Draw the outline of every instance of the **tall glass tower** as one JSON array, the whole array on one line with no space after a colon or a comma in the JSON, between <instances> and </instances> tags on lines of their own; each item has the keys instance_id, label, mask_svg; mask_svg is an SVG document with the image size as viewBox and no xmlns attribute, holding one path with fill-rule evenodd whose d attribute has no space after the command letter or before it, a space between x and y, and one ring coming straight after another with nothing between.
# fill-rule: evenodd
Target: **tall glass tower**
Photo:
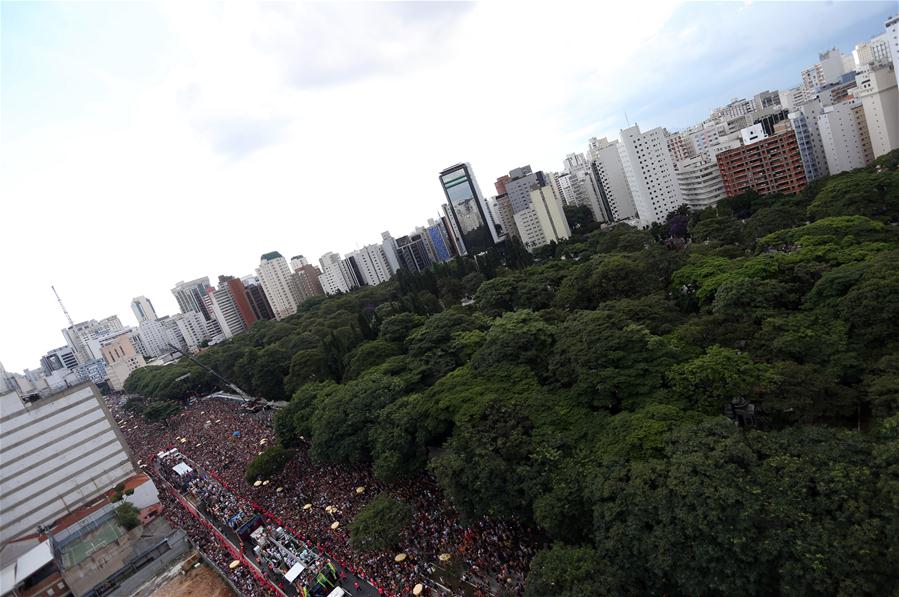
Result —
<instances>
[{"instance_id":1,"label":"tall glass tower","mask_svg":"<svg viewBox=\"0 0 899 597\"><path fill-rule=\"evenodd\" d=\"M468 163L460 163L440 172L440 182L446 196L450 214L453 219L454 229L461 236L459 240L465 253L474 255L485 251L499 241L499 236L484 198Z\"/></svg>"}]
</instances>

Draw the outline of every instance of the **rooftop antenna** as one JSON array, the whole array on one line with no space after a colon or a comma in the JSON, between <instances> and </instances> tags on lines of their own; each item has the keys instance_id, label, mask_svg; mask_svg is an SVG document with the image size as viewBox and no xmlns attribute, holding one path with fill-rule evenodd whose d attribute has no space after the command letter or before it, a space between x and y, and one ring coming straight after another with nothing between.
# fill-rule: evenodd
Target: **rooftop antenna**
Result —
<instances>
[{"instance_id":1,"label":"rooftop antenna","mask_svg":"<svg viewBox=\"0 0 899 597\"><path fill-rule=\"evenodd\" d=\"M51 288L53 291L61 308L67 319L69 324L69 328L75 326L71 317L65 307L55 288L55 286L51 285Z\"/></svg>"},{"instance_id":2,"label":"rooftop antenna","mask_svg":"<svg viewBox=\"0 0 899 597\"><path fill-rule=\"evenodd\" d=\"M625 109L624 113L627 125L629 128L629 120Z\"/></svg>"}]
</instances>

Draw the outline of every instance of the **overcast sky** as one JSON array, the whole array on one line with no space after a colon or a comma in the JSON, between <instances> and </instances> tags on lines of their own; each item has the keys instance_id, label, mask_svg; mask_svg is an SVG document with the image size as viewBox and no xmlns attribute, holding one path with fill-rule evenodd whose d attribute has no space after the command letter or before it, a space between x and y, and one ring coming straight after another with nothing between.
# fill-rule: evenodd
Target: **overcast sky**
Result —
<instances>
[{"instance_id":1,"label":"overcast sky","mask_svg":"<svg viewBox=\"0 0 899 597\"><path fill-rule=\"evenodd\" d=\"M75 322L118 314L125 325L135 325L129 306L132 296L148 295L161 315L177 312L170 290L178 280L252 273L262 253L303 254L315 263L324 251L346 252L379 239L385 229L398 237L437 214L443 199L436 172L459 161L470 161L485 193L497 177L520 165L559 171L566 153L584 150L589 136L615 136L629 122L678 130L703 119L714 106L767 89L796 85L800 69L817 61L817 53L833 46L850 52L854 44L882 32L884 19L896 11L897 2L684 4L636 2L553 2L301 4L101 3L1 2L2 66L0 88L0 255L4 284L0 297L0 360L9 371L35 367L46 350L65 344L59 330L67 325L49 287L55 284Z\"/></svg>"}]
</instances>

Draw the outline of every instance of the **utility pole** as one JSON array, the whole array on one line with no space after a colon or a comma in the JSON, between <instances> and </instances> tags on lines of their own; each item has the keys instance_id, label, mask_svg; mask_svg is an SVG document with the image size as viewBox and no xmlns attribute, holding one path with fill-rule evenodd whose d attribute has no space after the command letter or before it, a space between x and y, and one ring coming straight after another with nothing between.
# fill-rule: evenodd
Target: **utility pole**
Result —
<instances>
[{"instance_id":1,"label":"utility pole","mask_svg":"<svg viewBox=\"0 0 899 597\"><path fill-rule=\"evenodd\" d=\"M51 285L51 289L52 289L62 310L68 321L69 327L73 327L74 325L73 321L71 317L65 307L55 288L55 286Z\"/></svg>"}]
</instances>

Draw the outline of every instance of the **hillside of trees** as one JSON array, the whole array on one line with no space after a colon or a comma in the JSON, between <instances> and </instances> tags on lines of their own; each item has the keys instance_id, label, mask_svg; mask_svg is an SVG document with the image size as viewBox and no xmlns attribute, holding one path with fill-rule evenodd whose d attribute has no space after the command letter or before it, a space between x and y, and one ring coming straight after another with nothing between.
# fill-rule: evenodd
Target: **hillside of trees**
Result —
<instances>
[{"instance_id":1,"label":"hillside of trees","mask_svg":"<svg viewBox=\"0 0 899 597\"><path fill-rule=\"evenodd\" d=\"M890 595L899 590L899 152L894 152L870 167L815 182L798 196L761 198L750 193L697 213L672 213L667 223L643 232L623 224L603 229L582 221L571 239L530 256L518 244L510 245L504 265L498 255L456 260L415 276L404 272L390 283L304 303L293 318L256 323L248 332L204 352L199 358L253 395L290 402L276 417L276 431L284 449L296 448L304 437L312 457L323 463L370 464L378 478L388 482L429 472L463 516L519 517L542 530L549 546L532 561L528 595ZM177 401L218 387L208 373L183 359L175 365L137 369L127 381L126 390L158 401Z\"/></svg>"}]
</instances>

